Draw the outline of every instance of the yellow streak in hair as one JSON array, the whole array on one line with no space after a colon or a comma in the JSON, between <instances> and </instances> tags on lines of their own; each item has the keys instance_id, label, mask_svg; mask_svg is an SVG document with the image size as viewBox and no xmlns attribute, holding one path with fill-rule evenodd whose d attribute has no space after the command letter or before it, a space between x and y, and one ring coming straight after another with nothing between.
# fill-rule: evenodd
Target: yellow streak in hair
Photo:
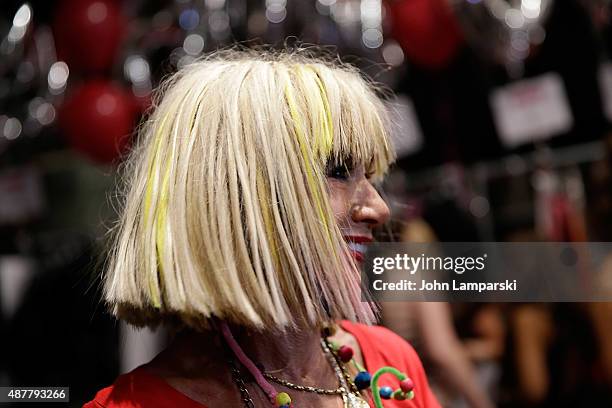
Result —
<instances>
[{"instance_id":1,"label":"yellow streak in hair","mask_svg":"<svg viewBox=\"0 0 612 408\"><path fill-rule=\"evenodd\" d=\"M306 66L314 73L314 79L318 86L323 107L323 109L320 113L322 127L321 131L323 142L322 147L323 149L322 154L326 161L329 159L333 150L334 136L332 116L328 98L324 85L317 72L311 65ZM327 232L330 243L334 241L328 228ZM337 255L336 246L332 244L333 253Z\"/></svg>"},{"instance_id":2,"label":"yellow streak in hair","mask_svg":"<svg viewBox=\"0 0 612 408\"><path fill-rule=\"evenodd\" d=\"M330 245L333 241L327 217L324 209L319 187L314 172L312 162L307 145L305 134L301 126L302 121L294 97L291 83L289 82L285 87L285 94L294 126L299 145L305 164L306 170L306 174L309 186L313 193L316 206L319 214L319 218L323 223L329 239Z\"/></svg>"},{"instance_id":3,"label":"yellow streak in hair","mask_svg":"<svg viewBox=\"0 0 612 408\"><path fill-rule=\"evenodd\" d=\"M333 125L331 111L326 91L324 86L315 70L310 66L307 67L314 72L314 79L319 88L321 98L323 105L323 112L321 113L322 121L324 128L322 129L323 141L322 147L323 149L323 156L328 159L333 149L334 136L333 133Z\"/></svg>"},{"instance_id":4,"label":"yellow streak in hair","mask_svg":"<svg viewBox=\"0 0 612 408\"><path fill-rule=\"evenodd\" d=\"M147 186L145 194L144 207L144 223L146 224L150 216L151 209L155 175L158 173L157 165L159 160L159 152L161 144L162 135L168 117L167 115L163 117L161 122L155 133L155 145L153 154L149 168L149 172ZM154 283L157 276L151 275L149 277L149 288L152 299L154 308L161 308L161 297L157 285Z\"/></svg>"},{"instance_id":5,"label":"yellow streak in hair","mask_svg":"<svg viewBox=\"0 0 612 408\"><path fill-rule=\"evenodd\" d=\"M170 169L170 157L168 157L165 162L165 166L160 195L160 200L157 212L157 217L155 226L156 234L156 248L159 272L162 277L164 275L163 258L166 240L165 239L165 233L168 202L168 196L167 192Z\"/></svg>"},{"instance_id":6,"label":"yellow streak in hair","mask_svg":"<svg viewBox=\"0 0 612 408\"><path fill-rule=\"evenodd\" d=\"M166 222L168 210L168 187L171 165L174 159L174 147L169 155L166 157L160 195L160 202L157 210L156 229L156 248L158 261L159 275L164 276L163 258L166 242ZM199 104L197 104L191 116L189 130L190 134L193 129ZM155 153L158 154L159 150Z\"/></svg>"},{"instance_id":7,"label":"yellow streak in hair","mask_svg":"<svg viewBox=\"0 0 612 408\"><path fill-rule=\"evenodd\" d=\"M267 236L269 239L270 251L274 259L274 265L276 270L279 271L281 266L275 232L270 207L270 200L272 199L265 188L263 178L259 170L256 175L257 179L257 192L258 198L262 207L262 211L263 219L266 230Z\"/></svg>"}]
</instances>

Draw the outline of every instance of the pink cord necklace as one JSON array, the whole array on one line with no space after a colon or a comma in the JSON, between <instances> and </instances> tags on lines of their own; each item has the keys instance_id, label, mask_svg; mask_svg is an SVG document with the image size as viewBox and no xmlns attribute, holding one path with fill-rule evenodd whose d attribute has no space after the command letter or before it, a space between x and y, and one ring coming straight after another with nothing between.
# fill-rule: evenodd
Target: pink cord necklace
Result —
<instances>
[{"instance_id":1,"label":"pink cord necklace","mask_svg":"<svg viewBox=\"0 0 612 408\"><path fill-rule=\"evenodd\" d=\"M328 357L340 384L337 390L327 390L315 387L296 385L267 373L263 373L245 353L235 339L227 323L220 322L221 333L234 356L249 372L257 384L267 396L273 407L282 408L297 408L292 402L291 397L285 392L277 392L267 379L270 379L286 387L299 391L314 392L325 395L341 395L344 403L344 408L369 408L368 404L360 393L370 388L375 408L384 408L382 399L409 400L414 398L414 382L400 371L392 367L383 367L376 371L373 376L354 360L352 347L346 346L339 346L327 338L335 333L335 326L329 326L324 329L321 343L323 350ZM240 376L240 369L232 366L232 376L239 387L246 407L253 408L254 404ZM389 386L379 387L378 380L384 374L393 374L400 382L399 387L395 391ZM353 379L346 368L340 363L352 363L359 372Z\"/></svg>"}]
</instances>

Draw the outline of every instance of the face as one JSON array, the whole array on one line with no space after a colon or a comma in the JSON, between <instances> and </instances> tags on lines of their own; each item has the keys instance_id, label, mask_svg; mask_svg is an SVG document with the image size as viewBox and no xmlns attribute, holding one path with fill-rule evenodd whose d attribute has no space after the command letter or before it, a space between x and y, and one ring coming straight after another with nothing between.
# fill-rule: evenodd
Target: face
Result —
<instances>
[{"instance_id":1,"label":"face","mask_svg":"<svg viewBox=\"0 0 612 408\"><path fill-rule=\"evenodd\" d=\"M369 176L365 171L364 165L358 165L352 168L342 165L327 170L327 178L330 204L343 236L348 243L353 255L358 262L362 262L364 258L365 245L373 240L372 235L372 229L384 223L389 217L389 209L386 204L370 181Z\"/></svg>"}]
</instances>

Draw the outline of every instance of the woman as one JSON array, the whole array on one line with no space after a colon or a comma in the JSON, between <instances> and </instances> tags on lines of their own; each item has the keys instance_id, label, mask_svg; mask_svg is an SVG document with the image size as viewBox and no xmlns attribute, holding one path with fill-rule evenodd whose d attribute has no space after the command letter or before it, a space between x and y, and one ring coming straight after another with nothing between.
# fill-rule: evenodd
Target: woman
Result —
<instances>
[{"instance_id":1,"label":"woman","mask_svg":"<svg viewBox=\"0 0 612 408\"><path fill-rule=\"evenodd\" d=\"M368 407L366 401L387 399L385 407L437 407L414 349L384 328L367 326L375 321L376 310L372 303L362 301L358 264L363 258L363 244L372 240L372 229L385 221L389 210L371 183L382 176L393 157L386 136L384 107L356 70L298 54L224 51L186 67L166 83L161 101L152 115L129 162L125 202L105 280L105 296L115 316L137 325L173 324L179 329L174 342L152 361L118 378L114 385L103 390L85 407ZM379 368L390 365L398 368L378 380Z\"/></svg>"}]
</instances>

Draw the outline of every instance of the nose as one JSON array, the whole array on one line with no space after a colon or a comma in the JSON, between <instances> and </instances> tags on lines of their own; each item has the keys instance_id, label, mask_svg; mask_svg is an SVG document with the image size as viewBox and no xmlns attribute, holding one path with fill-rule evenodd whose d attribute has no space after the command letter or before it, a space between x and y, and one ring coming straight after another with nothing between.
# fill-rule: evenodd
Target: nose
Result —
<instances>
[{"instance_id":1,"label":"nose","mask_svg":"<svg viewBox=\"0 0 612 408\"><path fill-rule=\"evenodd\" d=\"M359 189L357 189L351 208L351 218L356 223L363 223L367 224L369 228L374 228L384 223L389 219L390 213L389 208L378 192L370 182L366 179L364 179Z\"/></svg>"}]
</instances>

